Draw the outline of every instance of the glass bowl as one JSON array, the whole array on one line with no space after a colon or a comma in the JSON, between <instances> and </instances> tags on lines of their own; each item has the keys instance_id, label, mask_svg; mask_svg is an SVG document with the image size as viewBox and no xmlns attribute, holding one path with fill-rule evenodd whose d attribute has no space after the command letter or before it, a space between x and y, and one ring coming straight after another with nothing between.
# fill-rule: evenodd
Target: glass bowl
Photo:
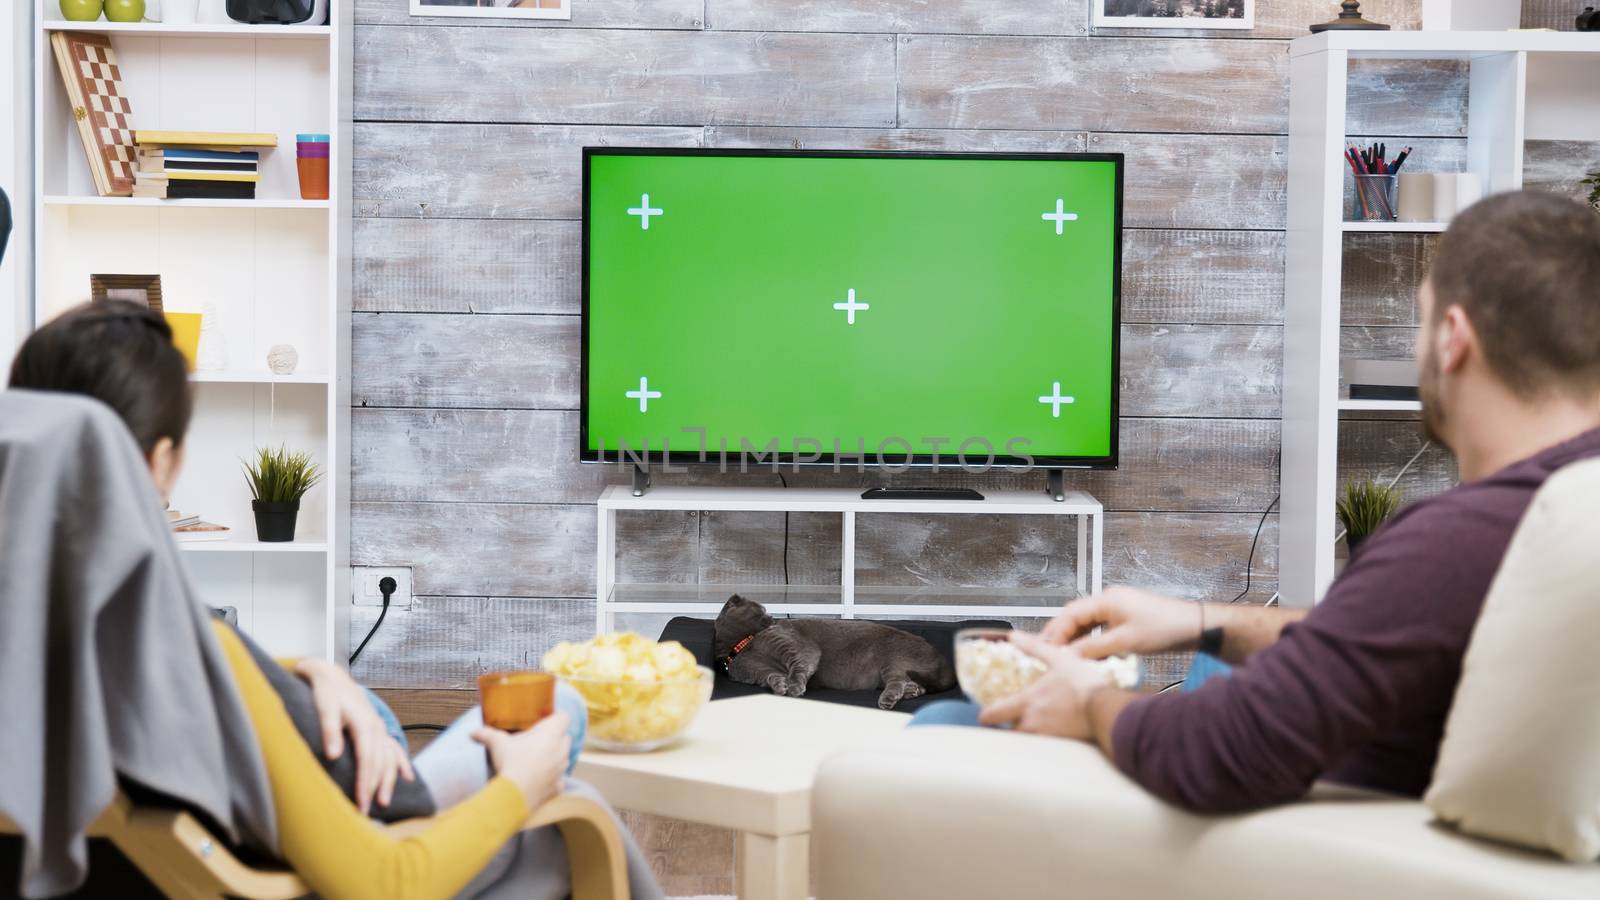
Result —
<instances>
[{"instance_id":1,"label":"glass bowl","mask_svg":"<svg viewBox=\"0 0 1600 900\"><path fill-rule=\"evenodd\" d=\"M712 669L698 665L693 677L656 681L635 681L622 678L599 678L575 676L559 676L583 696L589 716L586 746L610 752L648 752L669 744L682 735L711 696L714 681Z\"/></svg>"}]
</instances>

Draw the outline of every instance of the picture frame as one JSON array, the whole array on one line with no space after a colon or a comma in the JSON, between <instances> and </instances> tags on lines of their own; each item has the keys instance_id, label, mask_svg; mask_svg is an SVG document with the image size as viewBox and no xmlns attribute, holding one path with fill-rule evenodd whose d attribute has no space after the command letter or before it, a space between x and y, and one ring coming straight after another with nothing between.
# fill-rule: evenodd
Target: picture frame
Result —
<instances>
[{"instance_id":1,"label":"picture frame","mask_svg":"<svg viewBox=\"0 0 1600 900\"><path fill-rule=\"evenodd\" d=\"M136 303L158 313L164 312L163 306L161 280L160 275L135 274L90 274L91 302L100 303L116 300L123 300Z\"/></svg>"},{"instance_id":2,"label":"picture frame","mask_svg":"<svg viewBox=\"0 0 1600 900\"><path fill-rule=\"evenodd\" d=\"M1253 30L1256 0L1090 0L1093 28L1135 28L1213 30Z\"/></svg>"},{"instance_id":3,"label":"picture frame","mask_svg":"<svg viewBox=\"0 0 1600 900\"><path fill-rule=\"evenodd\" d=\"M412 16L433 16L479 18L515 18L539 20L571 20L571 0L410 0L410 11Z\"/></svg>"}]
</instances>

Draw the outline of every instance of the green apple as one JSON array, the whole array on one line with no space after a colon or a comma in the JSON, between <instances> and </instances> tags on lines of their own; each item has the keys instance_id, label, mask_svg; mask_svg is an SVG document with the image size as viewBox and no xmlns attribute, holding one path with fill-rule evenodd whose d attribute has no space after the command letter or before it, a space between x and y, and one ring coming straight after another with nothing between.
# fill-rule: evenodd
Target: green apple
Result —
<instances>
[{"instance_id":1,"label":"green apple","mask_svg":"<svg viewBox=\"0 0 1600 900\"><path fill-rule=\"evenodd\" d=\"M66 20L83 22L94 21L100 18L104 0L59 0L60 8L63 16Z\"/></svg>"},{"instance_id":2,"label":"green apple","mask_svg":"<svg viewBox=\"0 0 1600 900\"><path fill-rule=\"evenodd\" d=\"M144 0L105 0L105 16L109 21L123 23L138 23L144 18L146 4Z\"/></svg>"}]
</instances>

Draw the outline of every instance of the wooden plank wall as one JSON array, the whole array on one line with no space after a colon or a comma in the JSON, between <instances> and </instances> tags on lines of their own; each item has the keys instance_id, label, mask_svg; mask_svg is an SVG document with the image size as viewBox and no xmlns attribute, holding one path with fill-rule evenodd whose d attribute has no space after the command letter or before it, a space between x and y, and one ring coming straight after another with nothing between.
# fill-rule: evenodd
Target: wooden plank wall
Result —
<instances>
[{"instance_id":1,"label":"wooden plank wall","mask_svg":"<svg viewBox=\"0 0 1600 900\"><path fill-rule=\"evenodd\" d=\"M409 17L405 0L356 0L353 563L415 566L416 605L391 614L357 669L368 682L394 688L465 687L483 667L530 663L553 641L588 635L596 492L621 475L574 462L577 420L579 149L586 144L686 146L1123 151L1128 157L1121 472L1071 476L1108 502L1107 578L1215 600L1238 592L1254 527L1276 494L1284 251L1287 39L1328 12L1322 0L1259 0L1257 30L1243 34L1170 31L1089 33L1087 0L575 0L572 23ZM1070 526L1025 520L875 517L863 522L858 559L862 583L943 582L1054 587L1074 582ZM781 516L664 515L626 520L624 580L781 582ZM1454 167L1463 157L1466 81L1450 63L1364 65L1352 78L1351 132L1416 145L1419 164ZM1343 346L1403 357L1414 339L1413 292L1429 249L1415 236L1367 236L1351 241ZM1414 422L1377 418L1345 428L1340 450L1351 474L1391 472L1419 446ZM830 516L793 516L789 574L798 583L836 580L838 525ZM1252 601L1270 596L1277 571L1275 517L1268 517L1257 554ZM1574 148L1530 149L1530 173L1560 184ZM1406 485L1411 494L1448 485L1451 465L1434 451ZM792 484L863 484L923 479L804 472ZM1416 26L1418 0L1397 0L1382 11L1398 27ZM952 482L993 487L1023 483L1014 475L959 476ZM361 608L351 626L361 635L373 619ZM1555 3L1529 11L1550 20Z\"/></svg>"}]
</instances>

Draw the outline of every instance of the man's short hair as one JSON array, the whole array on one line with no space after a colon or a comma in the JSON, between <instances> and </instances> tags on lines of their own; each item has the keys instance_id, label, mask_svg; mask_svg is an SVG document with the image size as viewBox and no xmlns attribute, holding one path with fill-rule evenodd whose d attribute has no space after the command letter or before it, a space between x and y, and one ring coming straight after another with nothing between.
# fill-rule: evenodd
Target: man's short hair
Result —
<instances>
[{"instance_id":1,"label":"man's short hair","mask_svg":"<svg viewBox=\"0 0 1600 900\"><path fill-rule=\"evenodd\" d=\"M181 445L190 421L193 403L185 358L174 345L170 327L160 314L127 301L110 301L77 306L40 327L20 347L10 373L10 387L81 394L102 401L121 417L147 456L162 438L170 438L175 445Z\"/></svg>"},{"instance_id":2,"label":"man's short hair","mask_svg":"<svg viewBox=\"0 0 1600 900\"><path fill-rule=\"evenodd\" d=\"M1474 325L1490 368L1516 395L1526 398L1559 394L1575 397L1600 397L1600 214L1577 202L1546 193L1521 191L1496 194L1459 214L1443 237L1429 275L1434 297L1433 316L1435 323L1449 305L1460 305Z\"/></svg>"}]
</instances>

